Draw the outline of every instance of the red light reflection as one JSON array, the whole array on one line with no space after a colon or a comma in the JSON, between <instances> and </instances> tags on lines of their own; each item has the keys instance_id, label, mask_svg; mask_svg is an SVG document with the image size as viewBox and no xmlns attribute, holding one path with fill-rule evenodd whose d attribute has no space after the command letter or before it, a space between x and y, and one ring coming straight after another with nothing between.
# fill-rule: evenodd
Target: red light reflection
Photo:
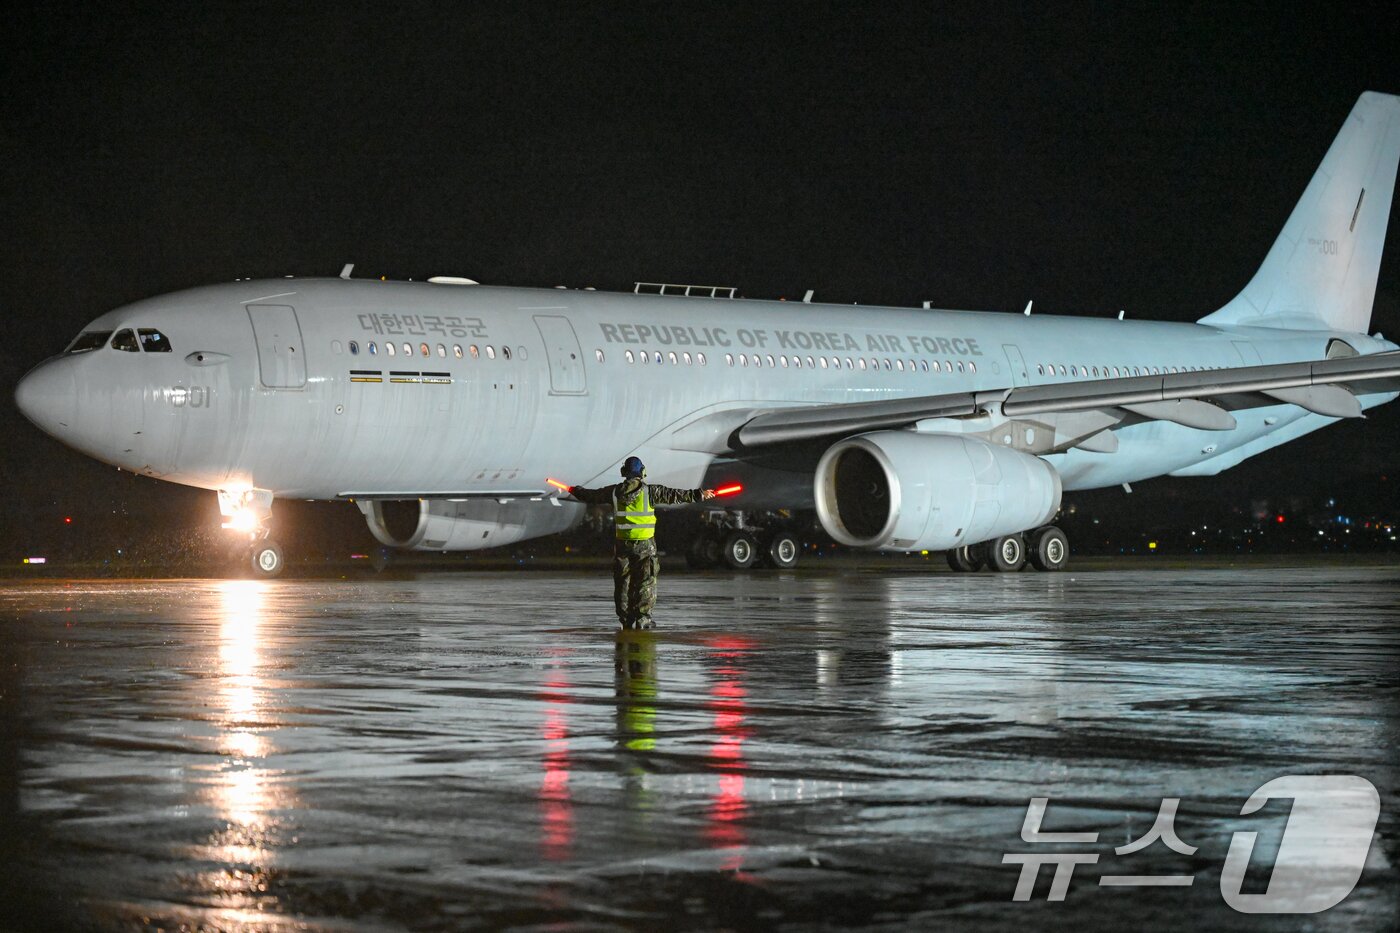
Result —
<instances>
[{"instance_id":1,"label":"red light reflection","mask_svg":"<svg viewBox=\"0 0 1400 933\"><path fill-rule=\"evenodd\" d=\"M537 698L547 703L541 732L545 745L542 782L538 795L542 820L540 844L542 857L551 861L567 860L572 854L575 833L573 809L569 784L571 766L567 712L574 699L566 692L571 685L563 668L554 670L554 676L545 682Z\"/></svg>"},{"instance_id":2,"label":"red light reflection","mask_svg":"<svg viewBox=\"0 0 1400 933\"><path fill-rule=\"evenodd\" d=\"M726 870L739 870L743 861L743 851L747 838L743 822L748 812L743 744L749 731L746 725L746 691L742 679L744 672L736 662L753 646L747 639L727 638L712 643L712 657L721 663L713 672L716 678L710 688L707 706L712 712L716 739L708 751L709 767L718 772L716 791L707 810L706 838L713 847L731 851L722 866Z\"/></svg>"}]
</instances>

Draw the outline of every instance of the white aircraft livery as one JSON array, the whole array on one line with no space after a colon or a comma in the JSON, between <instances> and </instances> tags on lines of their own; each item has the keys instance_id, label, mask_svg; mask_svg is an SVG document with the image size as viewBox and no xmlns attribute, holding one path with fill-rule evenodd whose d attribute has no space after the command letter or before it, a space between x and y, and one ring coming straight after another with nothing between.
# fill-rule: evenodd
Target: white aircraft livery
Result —
<instances>
[{"instance_id":1,"label":"white aircraft livery","mask_svg":"<svg viewBox=\"0 0 1400 933\"><path fill-rule=\"evenodd\" d=\"M559 496L548 477L591 486L610 482L627 456L641 456L652 480L679 487L741 487L714 516L691 556L746 566L758 556L789 567L799 552L790 533L777 529L757 537L743 513L814 507L827 534L847 546L889 550L946 550L955 569L1059 569L1068 558L1068 541L1053 524L1063 492L1171 476L1210 476L1264 451L1396 397L1400 387L1398 345L1368 332L1400 151L1400 96L1362 93L1262 265L1237 298L1193 324L1011 314L745 300L728 288L639 284L633 293L486 287L458 277L406 283L340 278L254 280L196 288L135 302L97 318L61 354L36 366L15 389L18 407L35 425L79 451L132 472L216 491L227 525L248 534L254 572L275 575L285 559L267 530L274 498L354 500L383 544L422 550L482 549L567 530L582 519L584 506Z\"/></svg>"}]
</instances>

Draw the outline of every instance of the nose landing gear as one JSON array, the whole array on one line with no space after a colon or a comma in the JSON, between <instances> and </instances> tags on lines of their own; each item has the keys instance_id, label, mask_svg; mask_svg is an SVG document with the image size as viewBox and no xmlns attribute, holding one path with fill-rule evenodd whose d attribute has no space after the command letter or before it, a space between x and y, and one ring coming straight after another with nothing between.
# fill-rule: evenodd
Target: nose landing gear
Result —
<instances>
[{"instance_id":1,"label":"nose landing gear","mask_svg":"<svg viewBox=\"0 0 1400 933\"><path fill-rule=\"evenodd\" d=\"M280 544L269 538L253 544L251 548L251 566L255 575L266 578L275 577L281 573L285 565L285 560Z\"/></svg>"},{"instance_id":2,"label":"nose landing gear","mask_svg":"<svg viewBox=\"0 0 1400 933\"><path fill-rule=\"evenodd\" d=\"M271 516L272 493L267 490L250 489L237 491L219 490L218 497L221 514L224 518L223 527L245 537L248 546L238 549L241 554L240 562L258 578L271 578L280 575L285 568L285 557L280 544L270 537L269 521Z\"/></svg>"}]
</instances>

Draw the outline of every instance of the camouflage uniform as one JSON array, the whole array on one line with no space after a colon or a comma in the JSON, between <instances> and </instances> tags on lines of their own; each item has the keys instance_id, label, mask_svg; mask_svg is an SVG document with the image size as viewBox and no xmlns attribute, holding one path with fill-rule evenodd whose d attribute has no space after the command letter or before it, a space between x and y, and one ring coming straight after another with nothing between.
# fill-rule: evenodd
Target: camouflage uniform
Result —
<instances>
[{"instance_id":1,"label":"camouflage uniform","mask_svg":"<svg viewBox=\"0 0 1400 933\"><path fill-rule=\"evenodd\" d=\"M655 537L637 540L615 539L613 564L615 609L622 628L651 628L651 613L656 601L656 590L659 562ZM573 487L570 494L581 502L610 504L634 500L644 484L643 478L632 476L615 485L596 489ZM683 490L656 484L645 484L652 505L673 505L700 502L704 496L701 489Z\"/></svg>"}]
</instances>

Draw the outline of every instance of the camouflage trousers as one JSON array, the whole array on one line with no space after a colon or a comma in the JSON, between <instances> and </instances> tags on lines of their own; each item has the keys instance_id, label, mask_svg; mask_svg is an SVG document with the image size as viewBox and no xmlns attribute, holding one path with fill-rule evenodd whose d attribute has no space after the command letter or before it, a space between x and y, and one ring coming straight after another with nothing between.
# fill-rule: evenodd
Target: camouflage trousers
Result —
<instances>
[{"instance_id":1,"label":"camouflage trousers","mask_svg":"<svg viewBox=\"0 0 1400 933\"><path fill-rule=\"evenodd\" d=\"M619 621L623 628L650 627L651 613L655 605L659 560L655 539L643 540L615 541L613 566L615 607Z\"/></svg>"}]
</instances>

